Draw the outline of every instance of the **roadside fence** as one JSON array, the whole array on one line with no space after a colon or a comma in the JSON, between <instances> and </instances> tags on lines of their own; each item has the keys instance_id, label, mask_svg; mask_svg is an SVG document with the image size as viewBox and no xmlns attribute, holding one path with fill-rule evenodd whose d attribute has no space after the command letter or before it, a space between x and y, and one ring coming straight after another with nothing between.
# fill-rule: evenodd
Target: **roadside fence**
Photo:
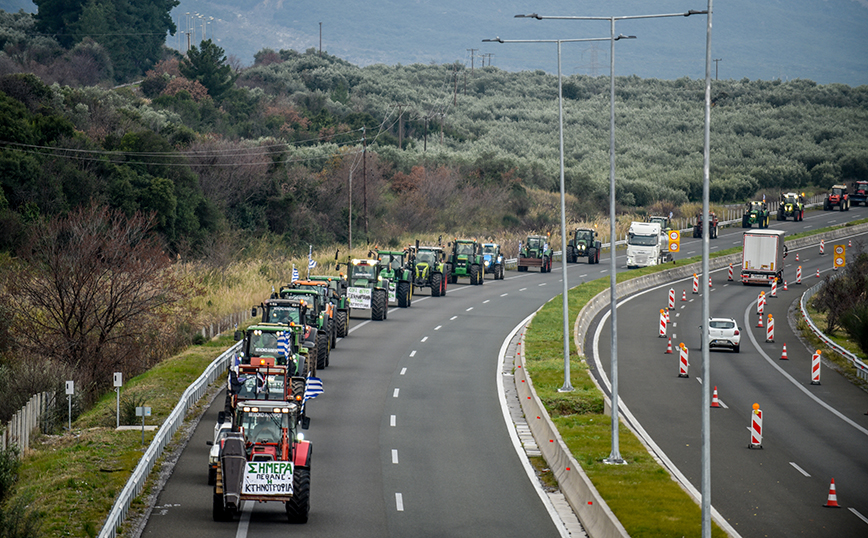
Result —
<instances>
[{"instance_id":1,"label":"roadside fence","mask_svg":"<svg viewBox=\"0 0 868 538\"><path fill-rule=\"evenodd\" d=\"M868 366L854 354L850 352L832 340L819 329L812 320L807 310L806 306L813 296L817 293L824 282L820 282L807 290L802 295L800 301L800 311L803 318L812 332L828 347L837 353L845 359L852 363L856 371L856 375L860 378L868 381Z\"/></svg>"},{"instance_id":2,"label":"roadside fence","mask_svg":"<svg viewBox=\"0 0 868 538\"><path fill-rule=\"evenodd\" d=\"M49 411L53 407L56 396L54 392L42 392L32 396L25 406L18 411L6 425L5 429L0 435L0 449L4 450L16 445L21 455L28 450L30 445L30 436L35 428L45 432L45 418Z\"/></svg>"}]
</instances>

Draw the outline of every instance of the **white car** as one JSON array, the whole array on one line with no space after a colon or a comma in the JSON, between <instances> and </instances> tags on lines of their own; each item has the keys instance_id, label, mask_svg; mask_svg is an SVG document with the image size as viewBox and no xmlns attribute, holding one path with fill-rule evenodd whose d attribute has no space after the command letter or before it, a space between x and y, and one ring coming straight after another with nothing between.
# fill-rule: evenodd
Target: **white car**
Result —
<instances>
[{"instance_id":1,"label":"white car","mask_svg":"<svg viewBox=\"0 0 868 538\"><path fill-rule=\"evenodd\" d=\"M216 481L216 474L219 462L220 451L222 447L222 441L225 437L227 433L231 431L232 424L230 420L215 424L214 431L214 441L206 442L210 446L208 476L208 485L214 485Z\"/></svg>"},{"instance_id":2,"label":"white car","mask_svg":"<svg viewBox=\"0 0 868 538\"><path fill-rule=\"evenodd\" d=\"M740 350L740 330L735 320L731 318L709 318L709 349L723 347L731 349L737 354Z\"/></svg>"}]
</instances>

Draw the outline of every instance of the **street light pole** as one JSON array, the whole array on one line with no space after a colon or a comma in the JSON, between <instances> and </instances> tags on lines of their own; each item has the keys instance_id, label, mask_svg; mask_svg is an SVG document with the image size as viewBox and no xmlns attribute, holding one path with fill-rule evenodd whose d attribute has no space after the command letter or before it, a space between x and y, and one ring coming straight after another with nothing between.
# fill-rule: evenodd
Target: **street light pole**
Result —
<instances>
[{"instance_id":1,"label":"street light pole","mask_svg":"<svg viewBox=\"0 0 868 538\"><path fill-rule=\"evenodd\" d=\"M568 280L566 250L566 232L565 199L563 112L562 78L561 61L561 42L579 42L612 40L614 44L614 38L594 38L551 40L504 40L498 37L494 39L486 39L482 42L513 43L557 43L558 81L559 131L559 144L561 224L563 299L563 346L564 368L564 382L557 392L570 392L574 390L571 384L570 375L569 346L569 331ZM620 39L628 36L619 36Z\"/></svg>"},{"instance_id":2,"label":"street light pole","mask_svg":"<svg viewBox=\"0 0 868 538\"><path fill-rule=\"evenodd\" d=\"M615 104L614 79L614 56L615 20L659 18L682 16L686 17L696 14L707 14L707 11L700 11L690 10L681 13L629 16L603 17L581 16L542 16L536 13L515 15L515 18L531 18L539 20L547 19L570 20L604 20L610 22L611 45L610 60L610 246L611 270L610 281L611 346L612 435L610 456L603 461L612 464L621 464L625 463L619 452L619 407L618 384L617 323L616 259L615 184L615 139L614 108Z\"/></svg>"},{"instance_id":3,"label":"street light pole","mask_svg":"<svg viewBox=\"0 0 868 538\"><path fill-rule=\"evenodd\" d=\"M711 538L711 508L710 497L711 493L710 446L710 388L711 390L709 339L708 321L710 317L710 289L703 293L702 310L702 326L706 329L702 330L702 362L703 366L702 381L702 409L701 476L701 538ZM703 279L709 275L709 266L710 248L709 239L711 222L709 213L710 199L710 121L711 99L711 72L712 0L708 0L707 11L705 92L704 131L703 194L702 268Z\"/></svg>"}]
</instances>

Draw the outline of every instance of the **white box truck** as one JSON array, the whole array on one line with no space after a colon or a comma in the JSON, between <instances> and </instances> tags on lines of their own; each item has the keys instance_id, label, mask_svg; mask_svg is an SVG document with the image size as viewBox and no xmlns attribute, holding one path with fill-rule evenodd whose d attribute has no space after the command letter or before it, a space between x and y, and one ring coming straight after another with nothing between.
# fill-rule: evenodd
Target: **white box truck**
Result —
<instances>
[{"instance_id":1,"label":"white box truck","mask_svg":"<svg viewBox=\"0 0 868 538\"><path fill-rule=\"evenodd\" d=\"M764 284L771 285L772 281L776 279L781 280L784 266L783 261L787 254L787 248L784 243L785 231L764 229L744 232L743 239L743 255L741 273L742 284Z\"/></svg>"},{"instance_id":2,"label":"white box truck","mask_svg":"<svg viewBox=\"0 0 868 538\"><path fill-rule=\"evenodd\" d=\"M628 232L627 241L627 268L652 266L663 263L664 259L664 255L662 249L661 225L658 223L632 222Z\"/></svg>"}]
</instances>

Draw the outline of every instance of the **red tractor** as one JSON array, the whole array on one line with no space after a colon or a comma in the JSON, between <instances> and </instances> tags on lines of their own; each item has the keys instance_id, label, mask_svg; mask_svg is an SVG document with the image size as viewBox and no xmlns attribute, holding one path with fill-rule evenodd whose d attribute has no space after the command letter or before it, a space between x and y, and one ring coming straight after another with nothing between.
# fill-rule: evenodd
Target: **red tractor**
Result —
<instances>
[{"instance_id":1,"label":"red tractor","mask_svg":"<svg viewBox=\"0 0 868 538\"><path fill-rule=\"evenodd\" d=\"M714 239L718 237L719 223L718 218L714 212L709 212L710 219L709 238ZM701 212L697 214L697 221L693 229L693 238L702 238L703 220L703 216Z\"/></svg>"},{"instance_id":2,"label":"red tractor","mask_svg":"<svg viewBox=\"0 0 868 538\"><path fill-rule=\"evenodd\" d=\"M861 203L864 205L868 205L868 181L863 181L854 181L851 186L852 188L852 194L850 194L850 202L855 205Z\"/></svg>"},{"instance_id":3,"label":"red tractor","mask_svg":"<svg viewBox=\"0 0 868 538\"><path fill-rule=\"evenodd\" d=\"M824 211L832 210L837 206L840 211L848 211L850 207L850 202L846 185L834 185L831 190L831 192L827 194L823 207Z\"/></svg>"}]
</instances>

